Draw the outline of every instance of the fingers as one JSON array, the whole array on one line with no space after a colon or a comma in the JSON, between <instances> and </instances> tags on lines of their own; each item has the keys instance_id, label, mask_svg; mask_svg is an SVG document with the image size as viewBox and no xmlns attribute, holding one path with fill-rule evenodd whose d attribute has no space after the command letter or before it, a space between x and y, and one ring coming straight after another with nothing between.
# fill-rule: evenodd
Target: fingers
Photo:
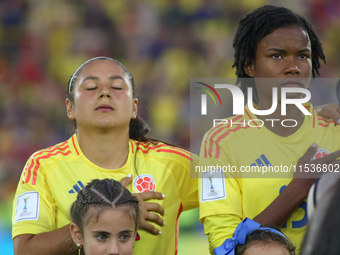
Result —
<instances>
[{"instance_id":1,"label":"fingers","mask_svg":"<svg viewBox=\"0 0 340 255\"><path fill-rule=\"evenodd\" d=\"M298 160L298 164L301 164L302 162L306 162L311 160L317 151L318 147L318 146L315 142L310 146L312 147L309 147L305 154Z\"/></svg>"},{"instance_id":2,"label":"fingers","mask_svg":"<svg viewBox=\"0 0 340 255\"><path fill-rule=\"evenodd\" d=\"M165 225L165 222L163 220L158 214L152 213L151 214L150 212L145 215L145 220L156 223L157 225L161 226L161 227Z\"/></svg>"},{"instance_id":3,"label":"fingers","mask_svg":"<svg viewBox=\"0 0 340 255\"><path fill-rule=\"evenodd\" d=\"M144 193L139 193L133 194L137 199L139 203L140 215L139 228L143 229L154 235L158 235L161 234L161 231L149 223L152 222L160 226L164 226L165 223L160 215L164 216L164 209L160 204L151 202L145 202L148 200L155 199L159 200L164 198L165 197L162 193L158 192L142 192Z\"/></svg>"},{"instance_id":4,"label":"fingers","mask_svg":"<svg viewBox=\"0 0 340 255\"><path fill-rule=\"evenodd\" d=\"M340 157L340 150L336 151L325 156L321 158L314 160L313 163L318 164L328 164L335 163L336 159Z\"/></svg>"},{"instance_id":5,"label":"fingers","mask_svg":"<svg viewBox=\"0 0 340 255\"><path fill-rule=\"evenodd\" d=\"M302 157L298 160L297 169L294 175L294 178L319 178L322 174L331 172L335 172L339 171L339 166L340 160L336 160L340 157L340 150L331 153L327 155L317 159L312 160L312 158L315 154L317 147L314 142L313 144Z\"/></svg>"},{"instance_id":6,"label":"fingers","mask_svg":"<svg viewBox=\"0 0 340 255\"><path fill-rule=\"evenodd\" d=\"M158 235L163 233L158 229L149 223L144 220L141 220L139 223L139 229L142 229L154 235Z\"/></svg>"},{"instance_id":7,"label":"fingers","mask_svg":"<svg viewBox=\"0 0 340 255\"><path fill-rule=\"evenodd\" d=\"M138 195L142 197L140 198L144 201L151 200L149 199L154 199L161 200L165 198L165 195L159 192L148 191L146 192L138 193Z\"/></svg>"},{"instance_id":8,"label":"fingers","mask_svg":"<svg viewBox=\"0 0 340 255\"><path fill-rule=\"evenodd\" d=\"M158 213L163 216L165 212L163 207L157 203L144 202L145 205L143 205L145 209L149 212L151 211L154 212ZM163 225L162 223L161 225Z\"/></svg>"},{"instance_id":9,"label":"fingers","mask_svg":"<svg viewBox=\"0 0 340 255\"><path fill-rule=\"evenodd\" d=\"M147 201L143 199L142 196L143 193L137 193L132 195L138 199L139 205L141 211L150 212L150 211L158 213L163 216L165 212L163 207L160 204L156 203L148 202L144 202ZM155 193L154 191L153 193Z\"/></svg>"},{"instance_id":10,"label":"fingers","mask_svg":"<svg viewBox=\"0 0 340 255\"><path fill-rule=\"evenodd\" d=\"M324 105L318 106L314 109L322 117L331 119L336 123L340 124L339 119L340 121L340 105L338 104L328 104Z\"/></svg>"},{"instance_id":11,"label":"fingers","mask_svg":"<svg viewBox=\"0 0 340 255\"><path fill-rule=\"evenodd\" d=\"M330 109L330 111L329 115L332 120L336 123L340 124L339 122L340 118L340 105L336 104L332 105L333 108Z\"/></svg>"},{"instance_id":12,"label":"fingers","mask_svg":"<svg viewBox=\"0 0 340 255\"><path fill-rule=\"evenodd\" d=\"M132 174L129 174L129 175L125 177L123 179L122 178L120 182L124 187L125 189L130 182L131 184L132 178Z\"/></svg>"}]
</instances>

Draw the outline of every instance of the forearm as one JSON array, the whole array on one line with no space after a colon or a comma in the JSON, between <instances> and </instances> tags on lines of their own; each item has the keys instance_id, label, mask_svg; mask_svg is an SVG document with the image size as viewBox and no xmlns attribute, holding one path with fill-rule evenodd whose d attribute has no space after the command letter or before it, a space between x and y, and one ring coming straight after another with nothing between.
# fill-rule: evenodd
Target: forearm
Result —
<instances>
[{"instance_id":1,"label":"forearm","mask_svg":"<svg viewBox=\"0 0 340 255\"><path fill-rule=\"evenodd\" d=\"M263 211L253 219L255 221L261 224L272 224L278 227L282 227L283 225L293 213L296 209L304 200L307 197L308 191L310 187L314 181L313 179L293 179L291 182L273 202Z\"/></svg>"},{"instance_id":2,"label":"forearm","mask_svg":"<svg viewBox=\"0 0 340 255\"><path fill-rule=\"evenodd\" d=\"M35 235L28 234L17 236L13 240L15 255L37 255L35 254L44 255L61 255L59 254L68 255L73 255L77 254L77 248L72 239L69 228L69 224L61 228L47 233L43 233Z\"/></svg>"}]
</instances>

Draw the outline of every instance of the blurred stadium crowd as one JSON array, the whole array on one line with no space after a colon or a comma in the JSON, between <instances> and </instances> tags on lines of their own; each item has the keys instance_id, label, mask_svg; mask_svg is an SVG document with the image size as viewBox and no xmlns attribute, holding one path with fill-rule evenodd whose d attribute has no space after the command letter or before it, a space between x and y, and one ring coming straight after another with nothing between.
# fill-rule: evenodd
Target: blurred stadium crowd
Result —
<instances>
[{"instance_id":1,"label":"blurred stadium crowd","mask_svg":"<svg viewBox=\"0 0 340 255\"><path fill-rule=\"evenodd\" d=\"M66 111L64 106L68 79L80 64L91 57L103 55L115 58L126 66L135 77L139 102L139 114L151 124L152 129L151 136L189 148L189 79L203 77L234 77L232 40L239 20L247 13L264 4L283 5L308 18L315 27L323 44L327 62L321 69L321 77L335 78L340 76L340 1L334 0L269 1L264 0L104 0L0 0L0 231L10 231L13 194L25 162L34 151L53 145L68 138L70 133L67 129Z\"/></svg>"}]
</instances>

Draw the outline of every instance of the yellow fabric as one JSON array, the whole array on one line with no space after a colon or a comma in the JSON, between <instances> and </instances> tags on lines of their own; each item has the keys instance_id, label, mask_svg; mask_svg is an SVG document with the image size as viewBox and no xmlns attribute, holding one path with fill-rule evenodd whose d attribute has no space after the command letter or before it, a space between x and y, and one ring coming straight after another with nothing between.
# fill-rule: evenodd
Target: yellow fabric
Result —
<instances>
[{"instance_id":1,"label":"yellow fabric","mask_svg":"<svg viewBox=\"0 0 340 255\"><path fill-rule=\"evenodd\" d=\"M273 166L296 166L298 160L315 141L318 145L318 149L325 149L331 152L340 149L340 126L331 121L322 118L316 114L311 104L305 104L306 109L313 115L307 116L298 131L288 137L281 137L271 132L265 127L247 127L248 120L258 119L246 106L244 115L235 116L228 119L229 123L213 128L207 132L201 146L200 165L236 166L237 171L243 166L259 165L256 160L266 165L265 160ZM205 233L209 235L210 250L213 255L213 249L221 245L226 238L231 238L236 227L245 217L253 218L263 211L280 193L292 179L294 173L285 173L279 176L287 178L260 178L264 175L256 173L257 178L245 178L251 176L247 173L231 173L231 176L244 177L242 178L224 178L226 198L202 201L203 193L209 192L203 189L203 178L199 180L200 208L200 220L204 223ZM307 220L307 205L304 201L294 212L281 230L299 250L306 228ZM228 126L231 119L239 123L246 121L246 128L241 125ZM256 126L253 122L249 125Z\"/></svg>"},{"instance_id":2,"label":"yellow fabric","mask_svg":"<svg viewBox=\"0 0 340 255\"><path fill-rule=\"evenodd\" d=\"M71 204L75 200L81 184L85 185L93 179L113 178L119 180L131 173L133 177L133 181L127 187L132 193L136 193L134 186L134 179L138 180L135 168L135 156L136 158L136 165L139 176L146 174L153 176L156 187L155 191L165 194L165 200L156 201L165 209L164 220L167 224L161 228L162 234L158 236L154 236L142 230L137 231L141 237L140 241L136 241L133 254L174 254L177 247L178 227L178 218L181 211L198 207L197 194L197 180L190 178L190 155L187 151L158 142L156 146L150 143L140 143L137 151L137 141L129 140L129 156L127 162L122 168L114 170L104 169L95 165L84 156L78 144L76 134L68 140L68 141L35 153L28 161L22 174L16 193L13 205L13 223L17 205L17 196L29 191L36 191L40 194L39 220L23 220L13 224L12 237L23 234L36 234L51 231L64 226L70 223L69 212Z\"/></svg>"}]
</instances>

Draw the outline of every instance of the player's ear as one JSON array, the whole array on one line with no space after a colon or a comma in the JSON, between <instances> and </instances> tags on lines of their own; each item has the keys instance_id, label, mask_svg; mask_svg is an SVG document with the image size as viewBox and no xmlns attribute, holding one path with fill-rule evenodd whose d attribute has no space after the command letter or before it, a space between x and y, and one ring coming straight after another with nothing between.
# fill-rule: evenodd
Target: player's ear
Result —
<instances>
[{"instance_id":1,"label":"player's ear","mask_svg":"<svg viewBox=\"0 0 340 255\"><path fill-rule=\"evenodd\" d=\"M133 101L133 106L131 118L134 119L136 119L137 115L138 107L137 108L138 103L138 99L136 98L134 98Z\"/></svg>"},{"instance_id":2,"label":"player's ear","mask_svg":"<svg viewBox=\"0 0 340 255\"><path fill-rule=\"evenodd\" d=\"M73 109L73 105L70 99L67 98L65 104L66 102L66 105L67 115L69 119L75 119L75 117Z\"/></svg>"},{"instance_id":3,"label":"player's ear","mask_svg":"<svg viewBox=\"0 0 340 255\"><path fill-rule=\"evenodd\" d=\"M252 63L250 64L249 58L247 58L244 65L244 70L245 72L248 76L253 78L254 76L254 72L253 74L254 68L254 63Z\"/></svg>"},{"instance_id":4,"label":"player's ear","mask_svg":"<svg viewBox=\"0 0 340 255\"><path fill-rule=\"evenodd\" d=\"M82 236L80 228L73 222L70 225L70 230L72 238L75 244L78 244L83 245Z\"/></svg>"}]
</instances>

